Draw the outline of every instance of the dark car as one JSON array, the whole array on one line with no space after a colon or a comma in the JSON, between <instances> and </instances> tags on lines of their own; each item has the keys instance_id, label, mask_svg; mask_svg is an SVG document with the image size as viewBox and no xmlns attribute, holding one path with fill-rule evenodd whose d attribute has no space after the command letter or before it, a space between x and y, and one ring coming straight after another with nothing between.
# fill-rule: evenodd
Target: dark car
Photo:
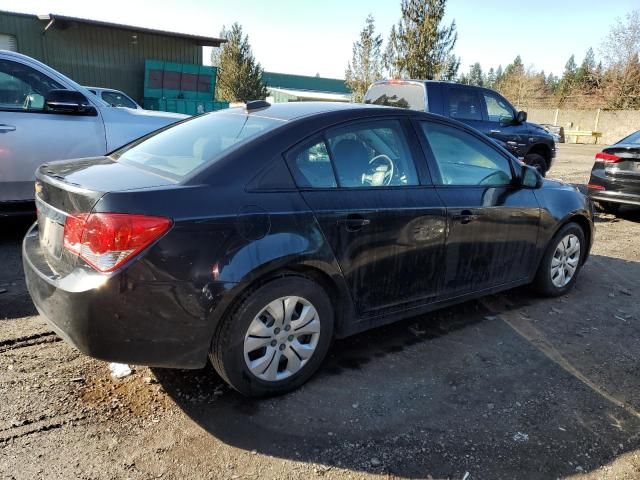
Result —
<instances>
[{"instance_id":1,"label":"dark car","mask_svg":"<svg viewBox=\"0 0 640 480\"><path fill-rule=\"evenodd\" d=\"M540 125L528 122L526 112L518 111L498 92L486 88L449 82L416 80L382 80L371 85L365 96L365 103L407 108L434 113L458 120L484 133L527 164L536 168L544 175L551 167L556 154L556 149L553 135Z\"/></svg>"},{"instance_id":2,"label":"dark car","mask_svg":"<svg viewBox=\"0 0 640 480\"><path fill-rule=\"evenodd\" d=\"M379 325L531 282L546 295L563 295L571 289L591 248L593 226L591 202L572 186L546 180L481 134L461 123L426 113L383 107L323 103L259 104L196 117L142 139L105 157L50 163L37 170L38 221L24 238L23 259L28 289L37 307L60 335L84 353L104 360L164 367L202 368L209 357L220 375L242 393L255 396L285 392L304 383L320 365L333 337L344 337Z\"/></svg>"},{"instance_id":3,"label":"dark car","mask_svg":"<svg viewBox=\"0 0 640 480\"><path fill-rule=\"evenodd\" d=\"M616 214L621 205L629 205L640 206L640 130L607 147L601 152L596 154L588 186L588 195L606 212Z\"/></svg>"}]
</instances>

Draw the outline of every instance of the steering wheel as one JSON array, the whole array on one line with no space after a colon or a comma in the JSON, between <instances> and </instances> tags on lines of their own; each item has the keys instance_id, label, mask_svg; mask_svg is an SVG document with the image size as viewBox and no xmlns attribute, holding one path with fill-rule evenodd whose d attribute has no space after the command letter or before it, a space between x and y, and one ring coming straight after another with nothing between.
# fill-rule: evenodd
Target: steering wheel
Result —
<instances>
[{"instance_id":1,"label":"steering wheel","mask_svg":"<svg viewBox=\"0 0 640 480\"><path fill-rule=\"evenodd\" d=\"M373 174L368 175L364 174L362 178L363 183L367 182L373 185L374 179L376 184L381 185L387 186L391 184L395 170L395 166L391 158L384 154L381 154L374 157L369 161L369 165L373 164L377 161L381 159L385 161L388 165L388 167L384 173L380 171L376 170ZM378 180L381 173L382 175L382 181Z\"/></svg>"}]
</instances>

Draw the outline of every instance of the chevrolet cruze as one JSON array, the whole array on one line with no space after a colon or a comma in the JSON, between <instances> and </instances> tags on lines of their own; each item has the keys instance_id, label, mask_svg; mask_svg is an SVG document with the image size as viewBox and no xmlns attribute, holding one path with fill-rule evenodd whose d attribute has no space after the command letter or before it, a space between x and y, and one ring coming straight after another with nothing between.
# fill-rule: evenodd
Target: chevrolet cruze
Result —
<instances>
[{"instance_id":1,"label":"chevrolet cruze","mask_svg":"<svg viewBox=\"0 0 640 480\"><path fill-rule=\"evenodd\" d=\"M571 289L590 250L593 237L593 205L575 187L543 178L479 132L456 121L424 112L355 104L251 102L245 107L195 117L134 142L106 156L45 164L37 170L35 187L38 220L24 238L23 259L28 288L37 308L60 336L84 353L103 360L164 367L202 368L209 358L220 375L237 390L252 397L283 393L301 385L318 369L332 341L377 326L498 291L529 284L545 295L563 295Z\"/></svg>"}]
</instances>

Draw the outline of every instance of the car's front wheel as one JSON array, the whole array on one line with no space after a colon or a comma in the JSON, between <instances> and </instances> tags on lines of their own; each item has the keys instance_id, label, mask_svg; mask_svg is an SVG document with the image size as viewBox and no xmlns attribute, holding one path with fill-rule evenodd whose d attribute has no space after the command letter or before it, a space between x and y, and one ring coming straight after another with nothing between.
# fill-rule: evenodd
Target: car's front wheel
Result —
<instances>
[{"instance_id":1,"label":"car's front wheel","mask_svg":"<svg viewBox=\"0 0 640 480\"><path fill-rule=\"evenodd\" d=\"M296 276L287 276L269 282L253 292L239 304L230 316L224 319L212 343L210 358L216 371L234 388L245 395L257 397L284 393L300 386L318 369L328 350L333 333L333 310L331 302L324 289L310 279Z\"/></svg>"},{"instance_id":2,"label":"car's front wheel","mask_svg":"<svg viewBox=\"0 0 640 480\"><path fill-rule=\"evenodd\" d=\"M525 163L535 168L542 176L546 176L547 167L547 163L545 159L542 155L533 153L531 154L527 154L524 158Z\"/></svg>"},{"instance_id":3,"label":"car's front wheel","mask_svg":"<svg viewBox=\"0 0 640 480\"><path fill-rule=\"evenodd\" d=\"M534 280L534 285L542 294L555 297L567 293L575 283L582 265L582 259L587 247L584 233L581 227L575 223L571 222L563 226L556 234L549 243Z\"/></svg>"}]
</instances>

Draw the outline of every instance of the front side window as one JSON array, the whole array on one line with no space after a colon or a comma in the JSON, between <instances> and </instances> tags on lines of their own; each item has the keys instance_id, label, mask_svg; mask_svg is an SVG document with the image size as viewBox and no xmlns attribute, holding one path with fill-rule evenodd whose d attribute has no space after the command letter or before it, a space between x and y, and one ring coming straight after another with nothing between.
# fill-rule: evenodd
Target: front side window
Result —
<instances>
[{"instance_id":1,"label":"front side window","mask_svg":"<svg viewBox=\"0 0 640 480\"><path fill-rule=\"evenodd\" d=\"M512 173L509 160L484 142L469 133L457 128L437 123L422 122L421 126L433 153L440 177L439 183L443 185L476 186L502 186L509 185L512 181Z\"/></svg>"},{"instance_id":2,"label":"front side window","mask_svg":"<svg viewBox=\"0 0 640 480\"><path fill-rule=\"evenodd\" d=\"M227 151L241 143L264 134L285 123L285 121L238 113L219 112L194 118L135 142L115 152L112 156L115 160L154 171L179 179L207 163L213 163L223 156Z\"/></svg>"},{"instance_id":3,"label":"front side window","mask_svg":"<svg viewBox=\"0 0 640 480\"><path fill-rule=\"evenodd\" d=\"M103 91L101 95L102 99L104 100L112 106L117 107L125 107L134 109L137 108L136 104L130 99L124 95L120 92L114 91Z\"/></svg>"},{"instance_id":4,"label":"front side window","mask_svg":"<svg viewBox=\"0 0 640 480\"><path fill-rule=\"evenodd\" d=\"M482 121L482 110L479 97L476 91L472 89L458 88L449 88L448 103L449 116L459 120L473 120Z\"/></svg>"},{"instance_id":5,"label":"front side window","mask_svg":"<svg viewBox=\"0 0 640 480\"><path fill-rule=\"evenodd\" d=\"M359 123L333 129L327 133L327 139L339 186L344 187L371 187L416 185L419 183L414 163L400 123L395 120L383 120L373 122Z\"/></svg>"},{"instance_id":6,"label":"front side window","mask_svg":"<svg viewBox=\"0 0 640 480\"><path fill-rule=\"evenodd\" d=\"M44 108L44 102L45 98L50 91L54 89L63 89L64 87L45 75L32 68L17 62L6 60L0 60L0 109L5 110L32 111L42 111Z\"/></svg>"},{"instance_id":7,"label":"front side window","mask_svg":"<svg viewBox=\"0 0 640 480\"><path fill-rule=\"evenodd\" d=\"M506 123L514 121L514 113L512 108L504 99L499 96L489 92L484 92L484 97L487 108L487 112L489 121Z\"/></svg>"}]
</instances>

